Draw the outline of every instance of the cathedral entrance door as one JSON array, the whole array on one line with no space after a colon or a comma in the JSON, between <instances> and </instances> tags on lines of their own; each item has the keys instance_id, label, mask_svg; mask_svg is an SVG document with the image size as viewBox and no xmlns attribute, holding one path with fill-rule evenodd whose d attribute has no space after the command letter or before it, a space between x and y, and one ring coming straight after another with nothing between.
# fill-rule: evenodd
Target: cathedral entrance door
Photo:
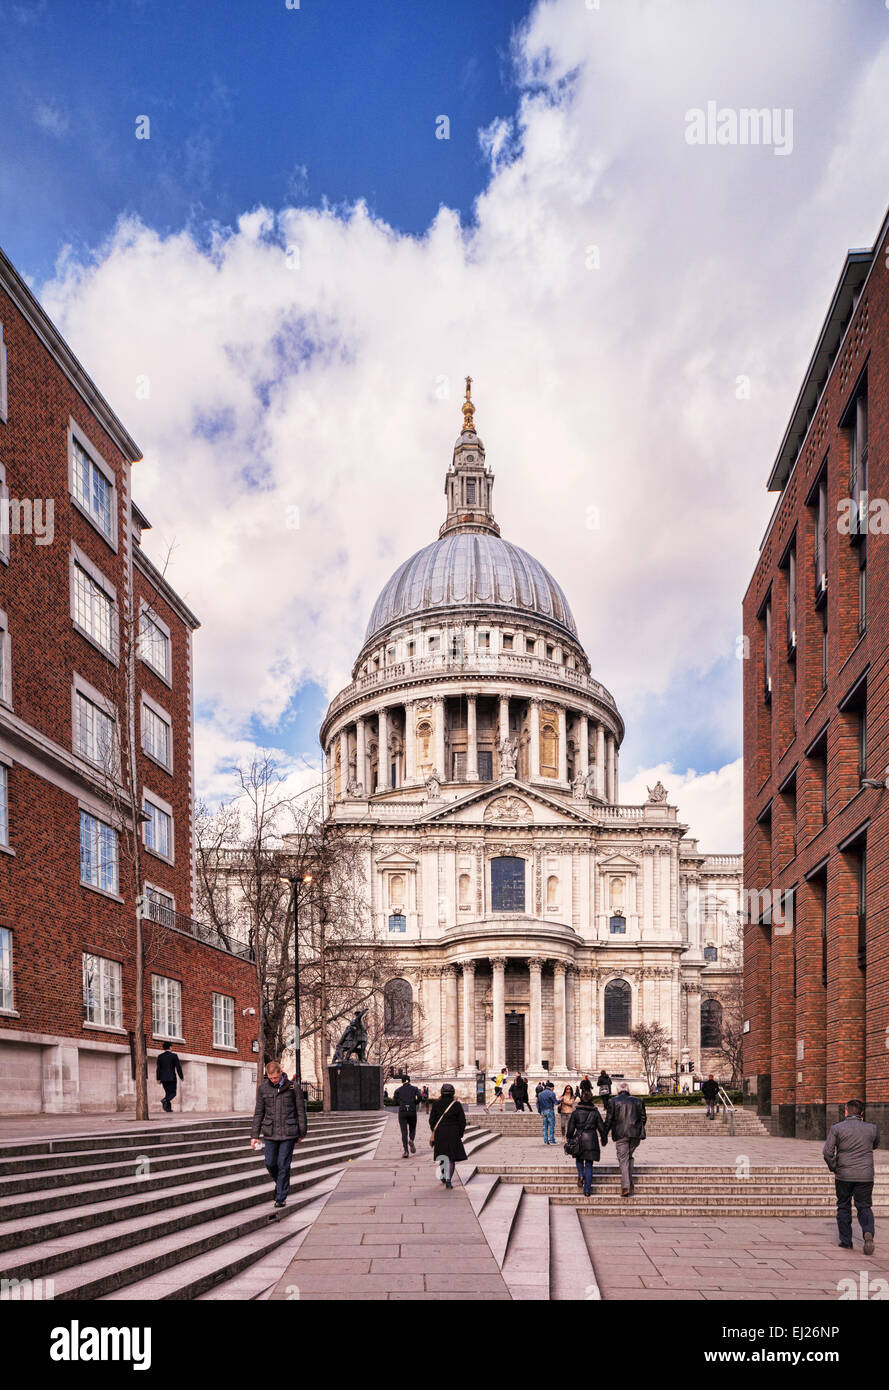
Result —
<instances>
[{"instance_id":1,"label":"cathedral entrance door","mask_svg":"<svg viewBox=\"0 0 889 1390\"><path fill-rule=\"evenodd\" d=\"M506 1016L505 1036L506 1064L507 1070L511 1072L523 1071L525 1064L525 1015L510 1011Z\"/></svg>"}]
</instances>

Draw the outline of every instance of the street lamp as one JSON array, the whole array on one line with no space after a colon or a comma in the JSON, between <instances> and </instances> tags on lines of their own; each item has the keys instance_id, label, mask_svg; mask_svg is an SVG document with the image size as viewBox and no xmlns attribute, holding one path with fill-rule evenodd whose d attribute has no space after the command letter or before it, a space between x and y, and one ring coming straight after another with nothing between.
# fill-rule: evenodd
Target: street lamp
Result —
<instances>
[{"instance_id":1,"label":"street lamp","mask_svg":"<svg viewBox=\"0 0 889 1390\"><path fill-rule=\"evenodd\" d=\"M294 960L294 1010L295 1080L297 1085L301 1085L301 1045L299 1001L300 997L300 971L298 925L299 894L301 886L309 887L313 881L313 876L309 873L305 873L301 877L281 875L280 882L289 884L291 892L291 901L293 910Z\"/></svg>"}]
</instances>

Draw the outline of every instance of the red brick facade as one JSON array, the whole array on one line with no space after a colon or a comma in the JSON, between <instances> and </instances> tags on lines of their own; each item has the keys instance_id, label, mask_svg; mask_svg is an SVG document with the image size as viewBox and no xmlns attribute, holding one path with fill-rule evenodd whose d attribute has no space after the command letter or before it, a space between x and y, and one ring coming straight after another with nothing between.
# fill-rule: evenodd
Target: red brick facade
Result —
<instances>
[{"instance_id":1,"label":"red brick facade","mask_svg":"<svg viewBox=\"0 0 889 1390\"><path fill-rule=\"evenodd\" d=\"M160 894L148 908L145 1006L150 1056L158 1050L162 1036L175 1036L186 1074L180 1102L185 1109L232 1109L248 1102L255 1058L255 980L251 961L196 938L193 922L193 742L192 635L197 621L140 549L146 521L131 503L131 472L140 452L8 262L0 255L0 484L11 503L0 544L0 790L6 782L6 815L0 816L0 955L0 1112L128 1108L133 1102L129 1032L133 1026L133 933L137 895ZM171 830L167 852L155 852L143 841L141 883L135 883L121 799L89 750L90 728L127 727L127 689L134 693L138 787L158 805L158 837ZM136 680L127 685L127 613L146 607L161 637L154 663L141 651L132 664ZM100 1023L84 1009L84 952L112 963ZM152 1016L152 975L179 982L180 1026L172 1031ZM83 866L80 838L96 833L110 867ZM234 1029L233 1047L214 1039L213 994L234 1001L216 1009ZM103 826L116 833L117 873L111 843ZM92 486L74 485L76 467Z\"/></svg>"},{"instance_id":2,"label":"red brick facade","mask_svg":"<svg viewBox=\"0 0 889 1390\"><path fill-rule=\"evenodd\" d=\"M864 783L889 777L889 250L889 221L870 251L849 253L768 484L780 494L744 604L747 658L744 679L744 875L751 917L745 933L745 1086L762 1111L777 1115L779 1133L819 1138L853 1095L867 1100L868 1116L889 1136L889 790Z\"/></svg>"}]
</instances>

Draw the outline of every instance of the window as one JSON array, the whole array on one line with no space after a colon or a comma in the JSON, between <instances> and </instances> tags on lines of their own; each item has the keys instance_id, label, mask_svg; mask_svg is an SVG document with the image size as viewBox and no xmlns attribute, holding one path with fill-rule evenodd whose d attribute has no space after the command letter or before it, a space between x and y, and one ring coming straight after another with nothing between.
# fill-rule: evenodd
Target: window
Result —
<instances>
[{"instance_id":1,"label":"window","mask_svg":"<svg viewBox=\"0 0 889 1390\"><path fill-rule=\"evenodd\" d=\"M863 972L866 968L866 929L867 907L866 878L866 843L862 842L857 857L857 888L858 938L857 942L858 956L858 966Z\"/></svg>"},{"instance_id":2,"label":"window","mask_svg":"<svg viewBox=\"0 0 889 1390\"><path fill-rule=\"evenodd\" d=\"M488 651L490 648L490 632L486 631L479 631L477 635L477 644L479 650Z\"/></svg>"},{"instance_id":3,"label":"window","mask_svg":"<svg viewBox=\"0 0 889 1390\"><path fill-rule=\"evenodd\" d=\"M534 655L536 648L536 641L532 638L526 638L526 653Z\"/></svg>"},{"instance_id":4,"label":"window","mask_svg":"<svg viewBox=\"0 0 889 1390\"><path fill-rule=\"evenodd\" d=\"M502 640L503 651L513 651L514 639L512 634L504 634Z\"/></svg>"},{"instance_id":5,"label":"window","mask_svg":"<svg viewBox=\"0 0 889 1390\"><path fill-rule=\"evenodd\" d=\"M0 928L0 1010L12 1011L14 1007L13 996L13 983L12 932L7 928Z\"/></svg>"},{"instance_id":6,"label":"window","mask_svg":"<svg viewBox=\"0 0 889 1390\"><path fill-rule=\"evenodd\" d=\"M0 322L0 421L5 423L8 418L8 388L7 365L7 350L4 338L3 324Z\"/></svg>"},{"instance_id":7,"label":"window","mask_svg":"<svg viewBox=\"0 0 889 1390\"><path fill-rule=\"evenodd\" d=\"M459 906L462 908L469 908L471 901L471 881L469 873L461 873L458 880Z\"/></svg>"},{"instance_id":8,"label":"window","mask_svg":"<svg viewBox=\"0 0 889 1390\"><path fill-rule=\"evenodd\" d=\"M714 1049L719 1047L722 1039L722 1020L723 1012L721 1003L713 998L707 998L701 1004L701 1048Z\"/></svg>"},{"instance_id":9,"label":"window","mask_svg":"<svg viewBox=\"0 0 889 1390\"><path fill-rule=\"evenodd\" d=\"M175 901L173 896L150 885L146 885L145 900L146 913L149 919L165 927L176 927Z\"/></svg>"},{"instance_id":10,"label":"window","mask_svg":"<svg viewBox=\"0 0 889 1390\"><path fill-rule=\"evenodd\" d=\"M110 655L114 655L114 602L108 593L79 562L74 562L74 620L77 626L103 650Z\"/></svg>"},{"instance_id":11,"label":"window","mask_svg":"<svg viewBox=\"0 0 889 1390\"><path fill-rule=\"evenodd\" d=\"M159 804L146 793L143 798L143 806L148 818L144 825L144 843L146 848L166 859L173 859L173 822L171 809L164 804Z\"/></svg>"},{"instance_id":12,"label":"window","mask_svg":"<svg viewBox=\"0 0 889 1390\"><path fill-rule=\"evenodd\" d=\"M608 1037L627 1037L631 1031L631 988L625 980L615 980L606 985L604 993L604 1034Z\"/></svg>"},{"instance_id":13,"label":"window","mask_svg":"<svg viewBox=\"0 0 889 1390\"><path fill-rule=\"evenodd\" d=\"M212 1002L213 1046L217 1048L235 1049L234 999L224 995L213 993Z\"/></svg>"},{"instance_id":14,"label":"window","mask_svg":"<svg viewBox=\"0 0 889 1390\"><path fill-rule=\"evenodd\" d=\"M452 755L452 781L462 781L466 779L466 764L467 756L465 752L454 752Z\"/></svg>"},{"instance_id":15,"label":"window","mask_svg":"<svg viewBox=\"0 0 889 1390\"><path fill-rule=\"evenodd\" d=\"M87 451L79 440L72 435L71 443L72 457L72 491L75 499L106 538L114 542L114 484Z\"/></svg>"},{"instance_id":16,"label":"window","mask_svg":"<svg viewBox=\"0 0 889 1390\"><path fill-rule=\"evenodd\" d=\"M474 505L476 500L476 484L475 480L469 479L466 482L466 499L467 505Z\"/></svg>"},{"instance_id":17,"label":"window","mask_svg":"<svg viewBox=\"0 0 889 1390\"><path fill-rule=\"evenodd\" d=\"M825 468L818 484L814 505L815 513L815 527L814 572L816 607L825 601L828 577L827 543L828 533L828 516L827 477Z\"/></svg>"},{"instance_id":18,"label":"window","mask_svg":"<svg viewBox=\"0 0 889 1390\"><path fill-rule=\"evenodd\" d=\"M12 519L9 510L9 492L6 481L6 473L5 466L0 464L0 513L0 553L0 559L7 565L10 561L10 536Z\"/></svg>"},{"instance_id":19,"label":"window","mask_svg":"<svg viewBox=\"0 0 889 1390\"><path fill-rule=\"evenodd\" d=\"M139 652L140 658L169 683L170 679L170 632L157 617L143 610L140 617Z\"/></svg>"},{"instance_id":20,"label":"window","mask_svg":"<svg viewBox=\"0 0 889 1390\"><path fill-rule=\"evenodd\" d=\"M11 642L7 614L0 609L0 701L10 706L12 702Z\"/></svg>"},{"instance_id":21,"label":"window","mask_svg":"<svg viewBox=\"0 0 889 1390\"><path fill-rule=\"evenodd\" d=\"M75 753L97 766L108 770L114 766L114 721L105 710L79 690L74 690L74 731L73 743Z\"/></svg>"},{"instance_id":22,"label":"window","mask_svg":"<svg viewBox=\"0 0 889 1390\"><path fill-rule=\"evenodd\" d=\"M410 983L401 977L388 982L384 989L384 1031L387 1036L413 1037L413 992Z\"/></svg>"},{"instance_id":23,"label":"window","mask_svg":"<svg viewBox=\"0 0 889 1390\"><path fill-rule=\"evenodd\" d=\"M807 751L807 755L811 762L816 779L817 793L817 810L821 823L825 824L827 820L828 803L827 792L827 735L826 730Z\"/></svg>"},{"instance_id":24,"label":"window","mask_svg":"<svg viewBox=\"0 0 889 1390\"><path fill-rule=\"evenodd\" d=\"M626 934L626 919L620 914L611 915L609 922L609 928L610 934L617 935Z\"/></svg>"},{"instance_id":25,"label":"window","mask_svg":"<svg viewBox=\"0 0 889 1390\"><path fill-rule=\"evenodd\" d=\"M493 777L493 756L492 751L479 750L478 755L478 772L480 781L491 781Z\"/></svg>"},{"instance_id":26,"label":"window","mask_svg":"<svg viewBox=\"0 0 889 1390\"><path fill-rule=\"evenodd\" d=\"M435 634L431 634L428 639L428 649L431 654L439 651L439 635Z\"/></svg>"},{"instance_id":27,"label":"window","mask_svg":"<svg viewBox=\"0 0 889 1390\"><path fill-rule=\"evenodd\" d=\"M796 549L794 544L788 552L787 561L787 591L786 630L788 654L790 659L795 658L797 643Z\"/></svg>"},{"instance_id":28,"label":"window","mask_svg":"<svg viewBox=\"0 0 889 1390\"><path fill-rule=\"evenodd\" d=\"M491 860L492 911L504 911L525 912L525 860L517 857L500 856Z\"/></svg>"},{"instance_id":29,"label":"window","mask_svg":"<svg viewBox=\"0 0 889 1390\"><path fill-rule=\"evenodd\" d=\"M546 892L547 902L547 909L554 910L557 908L559 900L559 879L557 875L549 875L547 879L547 888Z\"/></svg>"},{"instance_id":30,"label":"window","mask_svg":"<svg viewBox=\"0 0 889 1390\"><path fill-rule=\"evenodd\" d=\"M80 871L81 883L111 893L118 893L118 847L117 834L111 827L85 811L80 811Z\"/></svg>"},{"instance_id":31,"label":"window","mask_svg":"<svg viewBox=\"0 0 889 1390\"><path fill-rule=\"evenodd\" d=\"M716 946L710 945L704 947L703 954L705 962L714 963L718 960L718 951Z\"/></svg>"},{"instance_id":32,"label":"window","mask_svg":"<svg viewBox=\"0 0 889 1390\"><path fill-rule=\"evenodd\" d=\"M772 612L771 597L765 605L763 628L763 668L764 698L767 704L771 701L772 689Z\"/></svg>"},{"instance_id":33,"label":"window","mask_svg":"<svg viewBox=\"0 0 889 1390\"><path fill-rule=\"evenodd\" d=\"M850 534L853 545L866 538L868 518L868 410L867 387L866 381L845 416L845 426L848 432L850 460L850 498L852 505L850 520Z\"/></svg>"},{"instance_id":34,"label":"window","mask_svg":"<svg viewBox=\"0 0 889 1390\"><path fill-rule=\"evenodd\" d=\"M0 845L9 846L8 801L8 768L5 763L0 763Z\"/></svg>"},{"instance_id":35,"label":"window","mask_svg":"<svg viewBox=\"0 0 889 1390\"><path fill-rule=\"evenodd\" d=\"M143 696L141 719L142 743L143 751L164 767L170 769L172 765L172 731L168 715Z\"/></svg>"},{"instance_id":36,"label":"window","mask_svg":"<svg viewBox=\"0 0 889 1390\"><path fill-rule=\"evenodd\" d=\"M153 1032L155 1036L178 1039L182 1036L181 1007L181 983L175 979L152 975Z\"/></svg>"},{"instance_id":37,"label":"window","mask_svg":"<svg viewBox=\"0 0 889 1390\"><path fill-rule=\"evenodd\" d=\"M406 916L402 913L393 913L389 915L388 926L389 932L402 933L406 933Z\"/></svg>"},{"instance_id":38,"label":"window","mask_svg":"<svg viewBox=\"0 0 889 1390\"><path fill-rule=\"evenodd\" d=\"M84 1022L106 1027L120 1028L122 1020L121 991L121 963L91 954L83 953L83 1016Z\"/></svg>"}]
</instances>

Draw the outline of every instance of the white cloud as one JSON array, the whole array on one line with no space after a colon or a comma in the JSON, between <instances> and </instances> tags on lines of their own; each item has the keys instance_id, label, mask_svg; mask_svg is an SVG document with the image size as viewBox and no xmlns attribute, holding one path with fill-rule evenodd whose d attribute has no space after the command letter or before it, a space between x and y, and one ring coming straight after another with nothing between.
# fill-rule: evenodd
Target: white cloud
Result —
<instances>
[{"instance_id":1,"label":"white cloud","mask_svg":"<svg viewBox=\"0 0 889 1390\"><path fill-rule=\"evenodd\" d=\"M301 682L314 679L332 693L347 680L375 595L398 563L435 536L443 515L442 478L458 428L462 375L473 374L478 423L497 477L494 507L504 533L551 567L568 595L596 674L625 706L669 689L686 672L705 674L734 649L741 599L769 509L763 483L847 244L872 240L889 182L889 39L859 71L848 58L857 16L814 0L729 7L689 0L682 6L583 6L572 0L540 3L514 49L526 84L517 106L481 136L493 168L469 231L444 207L423 237L400 235L360 205L350 209L253 209L207 244L125 220L88 264L67 255L41 297L146 452L136 470L135 493L156 527L145 543L156 556L175 538L170 578L204 621L196 642L198 697L215 708L218 738L249 742L246 719L254 713L273 726ZM776 160L768 149L687 146L684 113L708 101L795 109L793 155ZM751 376L751 400L735 399L737 375ZM149 376L150 400L136 400L136 377ZM836 197L849 158L857 173ZM447 401L435 389L442 375L452 383Z\"/></svg>"},{"instance_id":2,"label":"white cloud","mask_svg":"<svg viewBox=\"0 0 889 1390\"><path fill-rule=\"evenodd\" d=\"M688 834L698 839L700 850L711 853L740 853L742 848L741 810L743 794L743 767L742 758L713 771L698 774L693 768L680 773L667 762L636 772L631 778L620 781L620 803L632 805L646 802L648 789L660 780L667 789L669 805L677 806L680 822L688 826Z\"/></svg>"},{"instance_id":3,"label":"white cloud","mask_svg":"<svg viewBox=\"0 0 889 1390\"><path fill-rule=\"evenodd\" d=\"M51 103L41 102L35 107L34 118L38 126L47 133L60 138L69 129L69 119L67 113Z\"/></svg>"}]
</instances>

